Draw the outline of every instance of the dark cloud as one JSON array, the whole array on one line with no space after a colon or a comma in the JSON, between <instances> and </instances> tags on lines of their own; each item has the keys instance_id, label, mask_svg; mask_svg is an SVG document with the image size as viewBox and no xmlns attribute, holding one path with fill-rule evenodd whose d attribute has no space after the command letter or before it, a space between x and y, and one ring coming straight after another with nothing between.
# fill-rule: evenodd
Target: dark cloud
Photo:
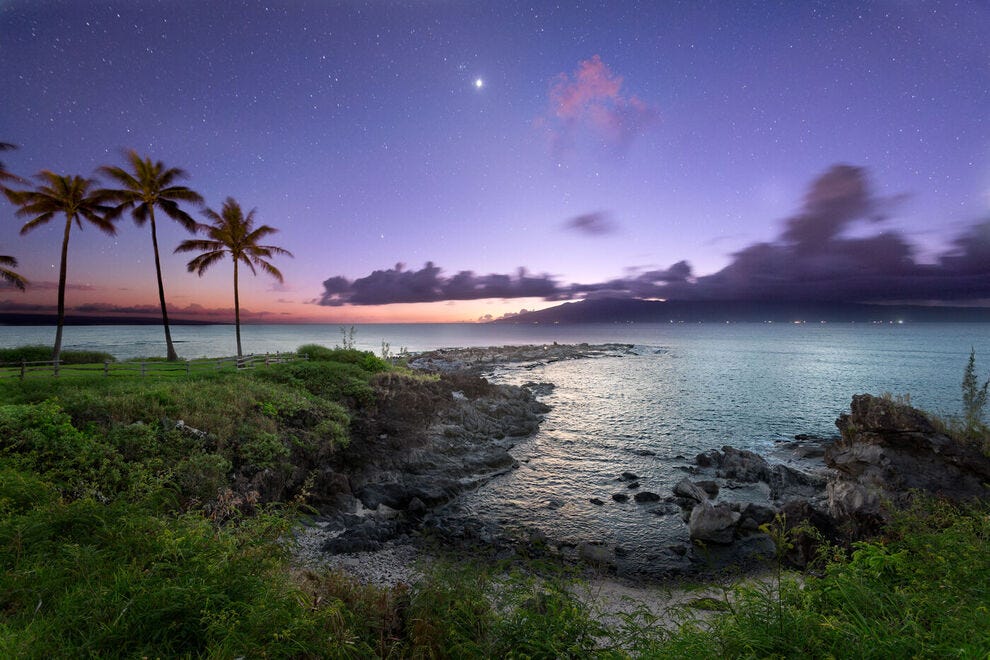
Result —
<instances>
[{"instance_id":1,"label":"dark cloud","mask_svg":"<svg viewBox=\"0 0 990 660\"><path fill-rule=\"evenodd\" d=\"M326 306L355 305L377 305L397 303L413 303L494 298L518 298L529 297L550 298L558 293L558 286L549 275L531 276L521 267L514 276L500 274L478 275L471 271L461 271L450 277L444 277L440 268L429 261L421 270L406 270L401 263L390 269L374 271L368 276L351 281L341 277L332 277L324 281L324 292L318 304Z\"/></svg>"},{"instance_id":2,"label":"dark cloud","mask_svg":"<svg viewBox=\"0 0 990 660\"><path fill-rule=\"evenodd\" d=\"M910 301L941 302L971 302L990 298L990 220L971 226L951 243L951 248L933 263L918 263L913 247L895 230L864 237L849 236L850 230L873 225L884 219L901 197L884 198L873 195L864 168L836 164L811 183L798 213L785 220L778 240L753 244L733 254L731 263L716 274L695 277L687 261L678 262L668 268L631 273L624 277L599 283L562 285L548 275L530 276L521 268L516 275L476 275L468 270L446 278L432 262L419 271L404 271L401 265L352 282L339 276L324 281L323 305L365 304L374 305L402 302L537 297L549 301L610 297L659 298L671 300L739 300L859 302ZM597 213L572 219L585 230L598 224Z\"/></svg>"},{"instance_id":3,"label":"dark cloud","mask_svg":"<svg viewBox=\"0 0 990 660\"><path fill-rule=\"evenodd\" d=\"M594 212L577 216L567 220L564 224L565 229L570 230L590 236L598 236L615 233L618 228L616 224L611 218L609 214L604 212Z\"/></svg>"}]
</instances>

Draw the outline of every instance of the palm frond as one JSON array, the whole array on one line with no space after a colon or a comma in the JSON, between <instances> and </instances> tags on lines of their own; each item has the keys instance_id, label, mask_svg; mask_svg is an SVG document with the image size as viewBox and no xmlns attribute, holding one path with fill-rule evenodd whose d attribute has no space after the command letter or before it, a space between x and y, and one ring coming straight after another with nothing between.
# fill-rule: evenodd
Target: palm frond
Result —
<instances>
[{"instance_id":1,"label":"palm frond","mask_svg":"<svg viewBox=\"0 0 990 660\"><path fill-rule=\"evenodd\" d=\"M281 272L273 265L267 261L256 259L255 262L261 269L275 279L280 283L284 283L284 278Z\"/></svg>"},{"instance_id":2,"label":"palm frond","mask_svg":"<svg viewBox=\"0 0 990 660\"><path fill-rule=\"evenodd\" d=\"M215 251L224 249L223 245L220 241L201 239L188 239L181 242L174 250L174 253L196 251Z\"/></svg>"},{"instance_id":3,"label":"palm frond","mask_svg":"<svg viewBox=\"0 0 990 660\"><path fill-rule=\"evenodd\" d=\"M23 291L26 289L27 281L24 277L9 269L0 267L0 280L6 281L6 282Z\"/></svg>"},{"instance_id":4,"label":"palm frond","mask_svg":"<svg viewBox=\"0 0 990 660\"><path fill-rule=\"evenodd\" d=\"M207 269L222 259L226 255L226 251L213 251L198 255L187 263L187 270L190 272L195 272L201 277Z\"/></svg>"},{"instance_id":5,"label":"palm frond","mask_svg":"<svg viewBox=\"0 0 990 660\"><path fill-rule=\"evenodd\" d=\"M198 223L190 216L179 208L175 201L158 198L158 206L167 216L180 224L189 232L194 233Z\"/></svg>"}]
</instances>

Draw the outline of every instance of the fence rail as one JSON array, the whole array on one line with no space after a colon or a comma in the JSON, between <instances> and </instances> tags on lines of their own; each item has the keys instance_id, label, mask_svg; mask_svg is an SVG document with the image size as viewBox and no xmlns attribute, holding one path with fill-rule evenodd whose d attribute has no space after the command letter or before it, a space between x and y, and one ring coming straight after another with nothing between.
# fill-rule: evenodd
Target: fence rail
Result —
<instances>
[{"instance_id":1,"label":"fence rail","mask_svg":"<svg viewBox=\"0 0 990 660\"><path fill-rule=\"evenodd\" d=\"M34 376L51 376L56 377L68 374L102 375L108 377L119 375L161 376L254 369L282 363L307 360L307 356L301 356L294 353L267 353L246 355L241 357L203 358L172 362L156 360L145 360L80 364L65 364L62 360L6 362L0 364L0 378L18 378L22 380Z\"/></svg>"}]
</instances>

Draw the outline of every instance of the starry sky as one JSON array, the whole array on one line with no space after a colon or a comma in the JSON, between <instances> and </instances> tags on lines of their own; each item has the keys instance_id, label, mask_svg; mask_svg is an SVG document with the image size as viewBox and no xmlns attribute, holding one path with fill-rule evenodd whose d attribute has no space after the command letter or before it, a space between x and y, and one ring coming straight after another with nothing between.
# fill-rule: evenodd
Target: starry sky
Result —
<instances>
[{"instance_id":1,"label":"starry sky","mask_svg":"<svg viewBox=\"0 0 990 660\"><path fill-rule=\"evenodd\" d=\"M215 210L230 196L281 232L270 239L296 256L276 259L286 283L242 274L240 302L246 318L261 321L391 322L470 321L597 295L648 297L819 297L854 300L990 301L990 146L990 5L981 0L840 2L545 2L101 1L0 0L0 140L20 147L0 154L8 171L27 177L43 169L92 177L100 165L122 165L125 148L188 171L187 183ZM124 218L114 239L89 228L73 231L69 249L67 307L78 312L155 313L157 298L149 231ZM55 222L22 238L12 205L0 203L0 253L16 256L31 285L26 293L0 288L0 306L11 311L54 307L62 223ZM221 264L200 278L185 271L189 256L170 253L188 235L176 223L160 220L166 295L179 317L218 318L232 307L231 265Z\"/></svg>"}]
</instances>

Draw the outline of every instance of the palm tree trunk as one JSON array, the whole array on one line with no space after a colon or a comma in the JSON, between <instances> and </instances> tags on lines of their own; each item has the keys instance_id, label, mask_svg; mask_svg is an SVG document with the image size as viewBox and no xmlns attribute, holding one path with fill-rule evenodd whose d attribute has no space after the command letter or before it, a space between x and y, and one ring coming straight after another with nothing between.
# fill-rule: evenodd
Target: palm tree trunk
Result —
<instances>
[{"instance_id":1,"label":"palm tree trunk","mask_svg":"<svg viewBox=\"0 0 990 660\"><path fill-rule=\"evenodd\" d=\"M56 333L52 359L55 363L55 368L57 372L58 361L60 358L63 330L65 311L65 292L67 269L67 255L72 219L72 215L67 213L61 255L60 269L58 289Z\"/></svg>"},{"instance_id":2,"label":"palm tree trunk","mask_svg":"<svg viewBox=\"0 0 990 660\"><path fill-rule=\"evenodd\" d=\"M237 348L237 356L242 357L242 350L240 326L239 301L238 278L238 260L234 258L234 293L235 315L236 340Z\"/></svg>"},{"instance_id":3,"label":"palm tree trunk","mask_svg":"<svg viewBox=\"0 0 990 660\"><path fill-rule=\"evenodd\" d=\"M174 347L170 332L163 283L156 229L156 226L153 206L149 205L150 222L159 296L164 328L165 337L167 348L167 361L178 361L178 356Z\"/></svg>"}]
</instances>

